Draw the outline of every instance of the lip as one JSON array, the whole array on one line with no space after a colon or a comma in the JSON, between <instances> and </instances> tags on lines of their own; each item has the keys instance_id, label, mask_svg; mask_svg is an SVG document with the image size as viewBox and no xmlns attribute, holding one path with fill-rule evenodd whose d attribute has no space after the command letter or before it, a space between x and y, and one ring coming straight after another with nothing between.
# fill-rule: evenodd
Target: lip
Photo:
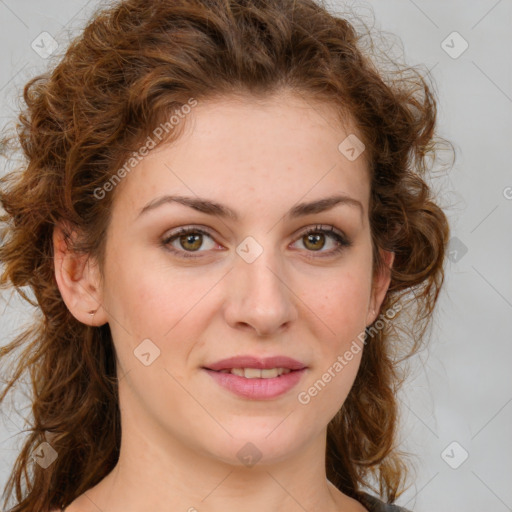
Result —
<instances>
[{"instance_id":1,"label":"lip","mask_svg":"<svg viewBox=\"0 0 512 512\"><path fill-rule=\"evenodd\" d=\"M281 355L262 358L249 355L244 355L223 359L202 368L221 386L236 395L246 398L258 400L273 399L288 392L298 384L307 369L307 365L295 359ZM221 372L221 370L229 370L234 368L254 368L258 369L287 368L290 372L274 378L257 378L251 379L228 373Z\"/></svg>"},{"instance_id":2,"label":"lip","mask_svg":"<svg viewBox=\"0 0 512 512\"><path fill-rule=\"evenodd\" d=\"M301 362L292 358L285 356L272 356L264 358L260 358L249 355L245 355L243 356L237 356L221 360L203 367L204 369L211 370L218 372L222 370L237 368L252 368L259 369L286 368L292 370L302 370L308 367Z\"/></svg>"},{"instance_id":3,"label":"lip","mask_svg":"<svg viewBox=\"0 0 512 512\"><path fill-rule=\"evenodd\" d=\"M307 369L305 368L290 371L289 373L273 378L255 378L251 379L239 376L229 373L218 372L207 368L203 368L219 385L238 396L255 400L262 400L275 398L286 393L298 384Z\"/></svg>"}]
</instances>

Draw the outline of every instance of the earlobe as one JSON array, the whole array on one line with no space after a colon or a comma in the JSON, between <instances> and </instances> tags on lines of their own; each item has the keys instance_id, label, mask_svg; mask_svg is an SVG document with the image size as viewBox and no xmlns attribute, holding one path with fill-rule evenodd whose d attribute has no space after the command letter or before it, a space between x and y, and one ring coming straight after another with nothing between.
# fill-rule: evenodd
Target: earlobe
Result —
<instances>
[{"instance_id":1,"label":"earlobe","mask_svg":"<svg viewBox=\"0 0 512 512\"><path fill-rule=\"evenodd\" d=\"M102 304L102 298L98 267L92 261L90 255L77 253L72 250L71 243L68 244L67 237L71 240L74 235L66 224L60 223L54 227L53 236L54 262L55 278L62 297L68 309L75 318L86 325L97 326L102 325L108 321Z\"/></svg>"},{"instance_id":2,"label":"earlobe","mask_svg":"<svg viewBox=\"0 0 512 512\"><path fill-rule=\"evenodd\" d=\"M395 256L395 252L387 251L381 249L380 252L384 262L385 267L381 272L374 276L372 291L370 302L368 309L368 313L366 325L369 326L375 321L380 311L380 308L388 290L391 280L391 268L393 264Z\"/></svg>"}]
</instances>

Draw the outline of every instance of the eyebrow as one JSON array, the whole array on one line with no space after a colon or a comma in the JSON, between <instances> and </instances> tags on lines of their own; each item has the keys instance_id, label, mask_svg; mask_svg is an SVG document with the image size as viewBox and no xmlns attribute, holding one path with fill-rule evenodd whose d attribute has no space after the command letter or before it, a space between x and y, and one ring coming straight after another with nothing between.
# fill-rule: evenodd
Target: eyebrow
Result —
<instances>
[{"instance_id":1,"label":"eyebrow","mask_svg":"<svg viewBox=\"0 0 512 512\"><path fill-rule=\"evenodd\" d=\"M137 218L150 211L155 209L164 204L173 203L181 204L210 215L217 215L223 218L228 218L234 220L238 220L239 216L235 211L225 205L219 203L205 198L187 196L169 195L165 195L154 199L147 203L140 211ZM340 194L308 202L303 202L292 207L284 216L285 219L291 219L322 212L329 210L338 205L344 205L359 208L362 220L364 213L364 208L361 202L344 194Z\"/></svg>"}]
</instances>

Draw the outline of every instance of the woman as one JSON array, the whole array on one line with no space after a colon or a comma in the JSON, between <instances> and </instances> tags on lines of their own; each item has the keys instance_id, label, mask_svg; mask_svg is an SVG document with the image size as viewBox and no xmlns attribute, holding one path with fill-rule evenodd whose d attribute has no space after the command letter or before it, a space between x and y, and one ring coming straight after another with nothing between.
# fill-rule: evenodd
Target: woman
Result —
<instances>
[{"instance_id":1,"label":"woman","mask_svg":"<svg viewBox=\"0 0 512 512\"><path fill-rule=\"evenodd\" d=\"M414 354L429 324L443 281L444 252L450 230L425 181L427 158L433 154L436 105L432 92L419 72L387 78L360 49L360 37L350 23L310 0L157 1L126 0L97 13L49 75L33 78L25 87L26 110L20 115L19 141L27 159L25 166L3 179L1 199L4 210L3 286L30 287L43 316L1 352L4 360L13 349L26 345L1 397L29 370L34 386L33 427L14 468L4 496L17 499L10 512L64 510L68 512L111 511L391 511L405 484L406 464L396 445L400 353ZM22 491L22 475L32 467L30 491Z\"/></svg>"}]
</instances>

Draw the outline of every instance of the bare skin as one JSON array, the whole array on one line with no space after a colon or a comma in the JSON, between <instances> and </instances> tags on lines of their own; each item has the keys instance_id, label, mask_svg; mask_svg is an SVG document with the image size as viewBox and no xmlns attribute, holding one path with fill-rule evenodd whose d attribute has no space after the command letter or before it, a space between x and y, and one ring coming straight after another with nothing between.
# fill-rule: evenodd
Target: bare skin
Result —
<instances>
[{"instance_id":1,"label":"bare skin","mask_svg":"<svg viewBox=\"0 0 512 512\"><path fill-rule=\"evenodd\" d=\"M337 512L367 512L367 509L358 502L342 493L330 482L328 482L329 487L329 491L335 504L333 509L327 509ZM94 488L81 495L69 506L65 508L64 512L98 512L98 507L93 502L89 495L92 495L97 498L93 493L96 488L95 486ZM55 508L53 512L62 512Z\"/></svg>"},{"instance_id":2,"label":"bare skin","mask_svg":"<svg viewBox=\"0 0 512 512\"><path fill-rule=\"evenodd\" d=\"M175 512L289 511L364 512L363 506L334 487L325 476L326 427L346 399L359 368L363 346L356 353L353 343L376 318L389 285L389 272L374 276L368 211L370 194L369 175L363 155L351 162L337 148L350 132L338 128L328 107L309 103L288 92L262 102L231 98L198 104L187 119L187 130L177 142L156 148L119 183L108 231L103 281L94 260L74 258L66 250L59 227L54 232L56 278L67 307L80 322L98 326L109 322L117 355L122 438L119 462L111 473L67 507L65 512ZM277 397L265 400L242 398L218 385L202 367L219 359L247 354L260 356L287 355L308 366L296 387ZM237 212L238 219L205 213L176 202L167 202L140 214L144 206L166 194L210 199ZM361 204L339 203L323 211L292 218L285 214L299 203L315 201L343 193ZM352 356L325 387L305 405L297 396L311 388L350 348ZM263 251L250 264L235 251L250 236ZM160 354L147 366L133 354L145 339L151 340L150 351L158 349ZM248 468L237 453L249 443L258 450L259 461ZM336 253L339 242L330 234L317 229L331 227L352 242ZM202 228L207 234L196 233L168 240L181 227ZM394 253L382 252L389 267ZM309 227L317 230L315 236L304 236Z\"/></svg>"},{"instance_id":3,"label":"bare skin","mask_svg":"<svg viewBox=\"0 0 512 512\"><path fill-rule=\"evenodd\" d=\"M335 504L333 509L327 509L337 512L368 512L366 508L357 501L340 492L331 482L328 482L330 494ZM65 508L64 512L98 512L98 508L89 496L91 495L97 498L94 493L96 488L96 486L79 497L69 506ZM57 508L52 512L61 512Z\"/></svg>"}]
</instances>

